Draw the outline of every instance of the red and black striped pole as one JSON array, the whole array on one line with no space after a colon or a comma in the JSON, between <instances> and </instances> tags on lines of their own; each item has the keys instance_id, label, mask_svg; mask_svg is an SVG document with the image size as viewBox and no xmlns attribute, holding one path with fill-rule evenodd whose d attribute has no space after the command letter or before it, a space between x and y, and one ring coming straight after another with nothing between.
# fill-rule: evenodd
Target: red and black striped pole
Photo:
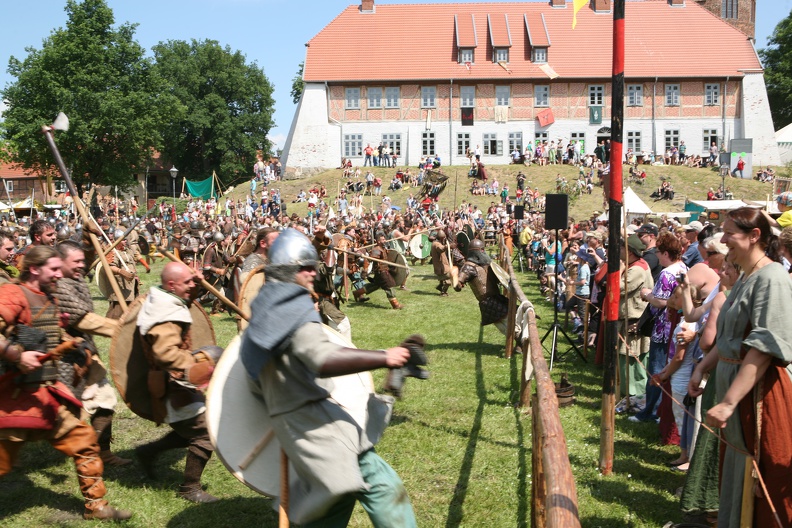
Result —
<instances>
[{"instance_id":1,"label":"red and black striped pole","mask_svg":"<svg viewBox=\"0 0 792 528\"><path fill-rule=\"evenodd\" d=\"M623 159L624 79L625 37L625 0L613 0L613 45L612 92L610 169L607 181L609 231L607 253L607 264L608 268L606 296L604 304L605 323L604 372L602 402L600 461L600 470L603 475L612 474L614 454L615 398L618 345L618 330L620 295L620 263L621 223L623 203L622 175Z\"/></svg>"}]
</instances>

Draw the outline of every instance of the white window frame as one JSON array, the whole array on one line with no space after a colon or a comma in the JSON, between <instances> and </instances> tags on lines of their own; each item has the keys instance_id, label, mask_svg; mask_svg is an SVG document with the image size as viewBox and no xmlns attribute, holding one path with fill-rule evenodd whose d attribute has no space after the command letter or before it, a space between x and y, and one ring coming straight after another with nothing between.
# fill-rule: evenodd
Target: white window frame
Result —
<instances>
[{"instance_id":1,"label":"white window frame","mask_svg":"<svg viewBox=\"0 0 792 528\"><path fill-rule=\"evenodd\" d=\"M721 138L719 137L717 129L702 129L702 138L703 144L702 153L708 156L710 155L709 150L714 139L716 146L720 144Z\"/></svg>"},{"instance_id":2,"label":"white window frame","mask_svg":"<svg viewBox=\"0 0 792 528\"><path fill-rule=\"evenodd\" d=\"M484 133L482 142L483 146L483 154L490 156L496 156L503 155L503 146L502 141L497 139L497 133Z\"/></svg>"},{"instance_id":3,"label":"white window frame","mask_svg":"<svg viewBox=\"0 0 792 528\"><path fill-rule=\"evenodd\" d=\"M708 83L704 85L704 104L707 106L716 106L720 104L720 84L716 83Z\"/></svg>"},{"instance_id":4,"label":"white window frame","mask_svg":"<svg viewBox=\"0 0 792 528\"><path fill-rule=\"evenodd\" d=\"M604 99L605 87L601 84L596 85L589 85L588 90L588 98L589 106L604 106Z\"/></svg>"},{"instance_id":5,"label":"white window frame","mask_svg":"<svg viewBox=\"0 0 792 528\"><path fill-rule=\"evenodd\" d=\"M457 133L457 156L464 156L467 154L467 150L470 149L471 143L470 133Z\"/></svg>"},{"instance_id":6,"label":"white window frame","mask_svg":"<svg viewBox=\"0 0 792 528\"><path fill-rule=\"evenodd\" d=\"M400 108L400 87L385 87L385 108L396 109Z\"/></svg>"},{"instance_id":7,"label":"white window frame","mask_svg":"<svg viewBox=\"0 0 792 528\"><path fill-rule=\"evenodd\" d=\"M665 106L680 106L680 84L665 84Z\"/></svg>"},{"instance_id":8,"label":"white window frame","mask_svg":"<svg viewBox=\"0 0 792 528\"><path fill-rule=\"evenodd\" d=\"M474 64L475 53L473 48L459 48L458 61L461 64L469 63Z\"/></svg>"},{"instance_id":9,"label":"white window frame","mask_svg":"<svg viewBox=\"0 0 792 528\"><path fill-rule=\"evenodd\" d=\"M349 110L353 110L360 109L360 88L345 88L345 109Z\"/></svg>"},{"instance_id":10,"label":"white window frame","mask_svg":"<svg viewBox=\"0 0 792 528\"><path fill-rule=\"evenodd\" d=\"M510 106L511 95L510 86L506 85L495 85L495 102L496 106ZM504 97L504 92L506 92L505 95L505 100Z\"/></svg>"},{"instance_id":11,"label":"white window frame","mask_svg":"<svg viewBox=\"0 0 792 528\"><path fill-rule=\"evenodd\" d=\"M533 147L535 149L537 145L537 143L543 143L548 141L549 139L549 132L545 131L536 131L534 135L535 137Z\"/></svg>"},{"instance_id":12,"label":"white window frame","mask_svg":"<svg viewBox=\"0 0 792 528\"><path fill-rule=\"evenodd\" d=\"M641 131L627 131L626 136L626 145L628 149L632 149L633 153L638 154L642 151L642 135Z\"/></svg>"},{"instance_id":13,"label":"white window frame","mask_svg":"<svg viewBox=\"0 0 792 528\"><path fill-rule=\"evenodd\" d=\"M532 49L531 54L531 58L532 62L540 64L547 63L548 59L548 47L536 47Z\"/></svg>"},{"instance_id":14,"label":"white window frame","mask_svg":"<svg viewBox=\"0 0 792 528\"><path fill-rule=\"evenodd\" d=\"M435 144L435 133L431 131L424 131L422 134L422 156L432 156L436 155Z\"/></svg>"},{"instance_id":15,"label":"white window frame","mask_svg":"<svg viewBox=\"0 0 792 528\"><path fill-rule=\"evenodd\" d=\"M680 129L666 129L664 132L664 149L669 150L674 147L678 147L680 140Z\"/></svg>"},{"instance_id":16,"label":"white window frame","mask_svg":"<svg viewBox=\"0 0 792 528\"><path fill-rule=\"evenodd\" d=\"M421 108L436 108L436 86L421 86Z\"/></svg>"},{"instance_id":17,"label":"white window frame","mask_svg":"<svg viewBox=\"0 0 792 528\"><path fill-rule=\"evenodd\" d=\"M357 133L355 134L344 134L344 157L349 158L363 157L362 137L362 133Z\"/></svg>"},{"instance_id":18,"label":"white window frame","mask_svg":"<svg viewBox=\"0 0 792 528\"><path fill-rule=\"evenodd\" d=\"M639 84L632 84L627 86L627 106L636 106L638 107L643 106L643 85Z\"/></svg>"},{"instance_id":19,"label":"white window frame","mask_svg":"<svg viewBox=\"0 0 792 528\"><path fill-rule=\"evenodd\" d=\"M369 109L382 109L382 88L376 87L368 87L367 90L367 104Z\"/></svg>"},{"instance_id":20,"label":"white window frame","mask_svg":"<svg viewBox=\"0 0 792 528\"><path fill-rule=\"evenodd\" d=\"M382 133L382 142L390 148L391 154L395 153L397 157L401 157L401 133Z\"/></svg>"},{"instance_id":21,"label":"white window frame","mask_svg":"<svg viewBox=\"0 0 792 528\"><path fill-rule=\"evenodd\" d=\"M519 131L514 132L509 132L508 136L509 150L509 156L513 152L516 145L519 152L522 153L524 145L523 142L523 133Z\"/></svg>"},{"instance_id":22,"label":"white window frame","mask_svg":"<svg viewBox=\"0 0 792 528\"><path fill-rule=\"evenodd\" d=\"M475 86L460 86L460 107L475 107Z\"/></svg>"},{"instance_id":23,"label":"white window frame","mask_svg":"<svg viewBox=\"0 0 792 528\"><path fill-rule=\"evenodd\" d=\"M14 181L12 180L4 180L5 188L8 194L15 192L14 191Z\"/></svg>"},{"instance_id":24,"label":"white window frame","mask_svg":"<svg viewBox=\"0 0 792 528\"><path fill-rule=\"evenodd\" d=\"M509 48L494 48L493 53L493 62L497 63L503 61L507 63L509 62Z\"/></svg>"},{"instance_id":25,"label":"white window frame","mask_svg":"<svg viewBox=\"0 0 792 528\"><path fill-rule=\"evenodd\" d=\"M550 85L535 85L534 90L534 107L549 107L550 97Z\"/></svg>"}]
</instances>

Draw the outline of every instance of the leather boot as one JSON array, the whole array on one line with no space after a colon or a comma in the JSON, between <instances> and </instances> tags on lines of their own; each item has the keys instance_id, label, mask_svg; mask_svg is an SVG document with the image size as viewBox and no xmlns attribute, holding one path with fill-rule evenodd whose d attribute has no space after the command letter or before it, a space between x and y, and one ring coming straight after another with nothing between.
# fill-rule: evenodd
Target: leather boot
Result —
<instances>
[{"instance_id":1,"label":"leather boot","mask_svg":"<svg viewBox=\"0 0 792 528\"><path fill-rule=\"evenodd\" d=\"M403 307L396 298L391 298L390 301L390 303L393 309L398 310L402 309Z\"/></svg>"},{"instance_id":2,"label":"leather boot","mask_svg":"<svg viewBox=\"0 0 792 528\"><path fill-rule=\"evenodd\" d=\"M131 464L132 460L121 457L115 454L109 450L104 451L100 451L100 457L102 460L105 467L111 466L118 467L125 466Z\"/></svg>"},{"instance_id":3,"label":"leather boot","mask_svg":"<svg viewBox=\"0 0 792 528\"><path fill-rule=\"evenodd\" d=\"M211 455L211 451L192 444L189 448L185 463L184 482L179 488L178 495L184 499L194 503L211 503L220 500L216 497L203 491L200 480L204 469Z\"/></svg>"},{"instance_id":4,"label":"leather boot","mask_svg":"<svg viewBox=\"0 0 792 528\"><path fill-rule=\"evenodd\" d=\"M181 485L178 492L178 496L190 502L200 504L213 503L219 501L218 498L206 492L202 489L200 484L189 486Z\"/></svg>"},{"instance_id":5,"label":"leather boot","mask_svg":"<svg viewBox=\"0 0 792 528\"><path fill-rule=\"evenodd\" d=\"M369 300L368 296L367 298L365 288L360 288L358 289L353 291L353 295L356 301L359 302L365 302Z\"/></svg>"},{"instance_id":6,"label":"leather boot","mask_svg":"<svg viewBox=\"0 0 792 528\"><path fill-rule=\"evenodd\" d=\"M86 520L115 521L120 521L129 519L132 515L132 512L125 510L119 510L110 505L105 501L99 501L103 504L100 506L93 506L89 503L87 503L82 517Z\"/></svg>"}]
</instances>

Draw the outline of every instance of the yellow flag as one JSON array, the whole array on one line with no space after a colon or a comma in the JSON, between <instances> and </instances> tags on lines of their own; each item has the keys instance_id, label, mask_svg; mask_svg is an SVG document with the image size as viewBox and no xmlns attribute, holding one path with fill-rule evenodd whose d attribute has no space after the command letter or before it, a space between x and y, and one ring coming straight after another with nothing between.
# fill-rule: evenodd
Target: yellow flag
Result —
<instances>
[{"instance_id":1,"label":"yellow flag","mask_svg":"<svg viewBox=\"0 0 792 528\"><path fill-rule=\"evenodd\" d=\"M572 28L574 29L576 25L576 16L579 10L581 9L589 3L589 0L573 0L573 21Z\"/></svg>"}]
</instances>

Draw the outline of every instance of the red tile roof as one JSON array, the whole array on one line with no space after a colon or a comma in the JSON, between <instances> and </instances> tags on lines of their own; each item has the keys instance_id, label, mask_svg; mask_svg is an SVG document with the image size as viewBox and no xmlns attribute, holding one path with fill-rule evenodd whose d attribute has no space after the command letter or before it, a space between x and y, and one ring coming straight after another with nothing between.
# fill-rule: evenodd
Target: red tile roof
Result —
<instances>
[{"instance_id":1,"label":"red tile roof","mask_svg":"<svg viewBox=\"0 0 792 528\"><path fill-rule=\"evenodd\" d=\"M508 25L508 15L504 14L487 15L488 20L490 43L492 47L503 48L510 47L511 45L510 29Z\"/></svg>"},{"instance_id":2,"label":"red tile roof","mask_svg":"<svg viewBox=\"0 0 792 528\"><path fill-rule=\"evenodd\" d=\"M38 175L30 173L30 171L26 171L19 166L6 163L0 162L0 178L5 179L35 179L39 177Z\"/></svg>"},{"instance_id":3,"label":"red tile roof","mask_svg":"<svg viewBox=\"0 0 792 528\"><path fill-rule=\"evenodd\" d=\"M469 13L454 15L456 27L456 39L457 47L462 48L473 48L477 47L477 37L474 17Z\"/></svg>"},{"instance_id":4,"label":"red tile roof","mask_svg":"<svg viewBox=\"0 0 792 528\"><path fill-rule=\"evenodd\" d=\"M528 42L531 47L549 47L550 41L545 21L542 13L537 11L533 11L525 14L524 18L528 35Z\"/></svg>"},{"instance_id":5,"label":"red tile roof","mask_svg":"<svg viewBox=\"0 0 792 528\"><path fill-rule=\"evenodd\" d=\"M572 4L565 9L552 8L547 2L512 3L377 5L374 14L360 14L359 5L350 5L308 43L304 74L306 82L395 82L438 79L547 79L547 75L530 61L530 48L525 22L527 18L535 46L542 32L535 32L533 20L543 15L551 46L548 52L548 64L564 79L609 78L611 70L612 15L595 13L587 7L578 12L576 29L572 31ZM625 75L629 78L742 77L741 70L762 69L753 47L744 34L693 2L687 2L685 7L671 7L664 2L628 2L626 6L626 54ZM492 62L487 22L489 14L492 21L506 19L511 36L509 71ZM480 36L476 61L470 70L458 63L456 45L473 47L476 34ZM386 57L387 68L381 62L369 60L371 56ZM685 50L695 50L694 56Z\"/></svg>"}]
</instances>

